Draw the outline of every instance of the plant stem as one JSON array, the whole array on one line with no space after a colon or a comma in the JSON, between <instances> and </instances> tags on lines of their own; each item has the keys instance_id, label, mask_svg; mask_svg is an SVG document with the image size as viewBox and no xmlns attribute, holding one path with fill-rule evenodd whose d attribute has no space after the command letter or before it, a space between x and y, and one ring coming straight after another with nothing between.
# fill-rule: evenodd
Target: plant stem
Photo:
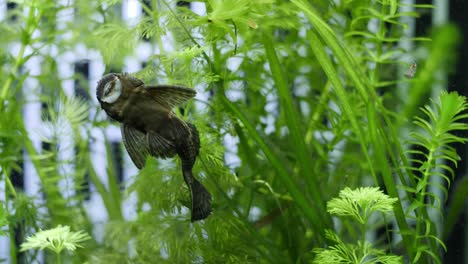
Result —
<instances>
[{"instance_id":1,"label":"plant stem","mask_svg":"<svg viewBox=\"0 0 468 264\"><path fill-rule=\"evenodd\" d=\"M8 78L2 87L2 90L0 98L2 102L3 101L8 97L8 92L13 81L15 77L15 75L22 63L23 58L27 44L23 43L22 43L14 64L12 68Z\"/></svg>"},{"instance_id":2,"label":"plant stem","mask_svg":"<svg viewBox=\"0 0 468 264\"><path fill-rule=\"evenodd\" d=\"M8 92L17 72L21 65L25 63L23 59L26 48L30 43L29 41L32 34L38 24L30 21L35 21L35 16L34 12L37 8L34 8L35 1L34 0L30 3L28 15L25 20L26 23L24 31L29 34L27 39L28 41L22 41L18 54L15 59L15 62L11 71L8 78L2 87L0 97L0 111L4 106L3 102L8 96Z\"/></svg>"},{"instance_id":3,"label":"plant stem","mask_svg":"<svg viewBox=\"0 0 468 264\"><path fill-rule=\"evenodd\" d=\"M17 253L15 237L15 232L14 227L12 223L7 224L9 228L10 250L10 255L11 259L10 260L12 264L16 264L17 262ZM5 192L5 203L8 208L9 201L9 197L10 193L12 194L15 199L17 195L17 194L13 185L7 173L4 174L7 187L7 189ZM8 210L10 209L5 209Z\"/></svg>"},{"instance_id":4,"label":"plant stem","mask_svg":"<svg viewBox=\"0 0 468 264\"><path fill-rule=\"evenodd\" d=\"M12 68L7 79L3 85L0 91L0 112L5 115L5 107L7 107L6 101L9 96L9 91L11 90L11 86L16 76L18 70L25 62L23 58L27 47L29 45L29 41L22 41L19 51L16 57ZM16 264L17 262L17 251L15 237L15 231L13 225L9 223L10 243L10 259L11 263ZM30 7L28 14L26 18L25 29L24 29L30 38L35 27L35 24L31 24L30 21L33 21L35 8L33 6L35 1L33 0ZM5 174L6 184L9 191L5 191L5 200L8 206L8 203L10 192L16 199L17 195L15 189L9 177L9 175ZM23 122L20 117L19 122ZM14 114L14 113L10 111L10 114Z\"/></svg>"},{"instance_id":5,"label":"plant stem","mask_svg":"<svg viewBox=\"0 0 468 264\"><path fill-rule=\"evenodd\" d=\"M366 229L367 217L361 227L361 239L362 245L363 247L366 240L365 235L366 237ZM365 253L363 250L363 255L364 257ZM364 251L364 248L363 249Z\"/></svg>"},{"instance_id":6,"label":"plant stem","mask_svg":"<svg viewBox=\"0 0 468 264\"><path fill-rule=\"evenodd\" d=\"M10 179L6 174L5 177L6 183L8 190L10 190L12 196L15 198L17 197L17 194L15 189ZM6 195L10 193L5 191Z\"/></svg>"},{"instance_id":7,"label":"plant stem","mask_svg":"<svg viewBox=\"0 0 468 264\"><path fill-rule=\"evenodd\" d=\"M57 264L61 264L62 263L61 259L61 255L58 251L56 254L56 258Z\"/></svg>"},{"instance_id":8,"label":"plant stem","mask_svg":"<svg viewBox=\"0 0 468 264\"><path fill-rule=\"evenodd\" d=\"M303 130L298 119L299 114L295 110L293 104L292 99L284 73L281 68L280 64L272 39L265 34L264 33L263 43L274 81L277 88L281 106L284 110L287 117L286 120L292 142L294 146L293 148L299 165L301 178L305 178L312 197L316 205L317 213L320 216L316 219L322 222L318 223L318 226L322 228L326 226L330 226L331 220L326 217L327 215L325 207L325 199L319 184L313 174L313 170L311 161L313 157L308 152L302 132Z\"/></svg>"},{"instance_id":9,"label":"plant stem","mask_svg":"<svg viewBox=\"0 0 468 264\"><path fill-rule=\"evenodd\" d=\"M155 34L156 36L157 42L156 40L158 47L160 56L164 56L166 53L164 49L163 42L160 30L156 30ZM154 9L153 16L152 15L154 23L159 24L159 19L160 17L158 8L157 10L157 5L156 1L153 1L153 11ZM170 68L167 61L166 60L162 60L161 62L163 66L167 76L169 80L169 83L173 81L170 72L171 74Z\"/></svg>"},{"instance_id":10,"label":"plant stem","mask_svg":"<svg viewBox=\"0 0 468 264\"><path fill-rule=\"evenodd\" d=\"M13 264L17 264L17 251L15 237L15 232L14 228L12 224L9 224L9 232L10 256L10 263Z\"/></svg>"},{"instance_id":11,"label":"plant stem","mask_svg":"<svg viewBox=\"0 0 468 264\"><path fill-rule=\"evenodd\" d=\"M332 86L331 85L330 81L327 81L327 82L320 97L317 107L312 115L312 117L308 125L308 129L306 134L305 137L305 144L309 145L309 144L313 143L312 138L313 140L313 135L314 129L318 122L320 122L320 119L323 113L326 108L326 104L328 101ZM323 152L324 151L320 148L316 148L319 152Z\"/></svg>"}]
</instances>

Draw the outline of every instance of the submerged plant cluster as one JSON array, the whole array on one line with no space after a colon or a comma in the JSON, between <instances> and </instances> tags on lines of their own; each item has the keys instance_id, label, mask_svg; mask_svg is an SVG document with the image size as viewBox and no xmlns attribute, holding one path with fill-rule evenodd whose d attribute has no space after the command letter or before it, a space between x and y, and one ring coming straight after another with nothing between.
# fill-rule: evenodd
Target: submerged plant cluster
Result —
<instances>
[{"instance_id":1,"label":"submerged plant cluster","mask_svg":"<svg viewBox=\"0 0 468 264\"><path fill-rule=\"evenodd\" d=\"M0 238L9 245L9 263L269 263L442 263L447 233L451 231L457 211L444 213L459 158L455 147L468 141L464 135L467 103L465 96L433 88L444 85L440 72L452 66L458 36L455 27L443 26L433 30L430 36L414 36L409 24L435 6L410 4L395 0L318 1L290 0L122 1L58 1L9 1L7 14L0 18L0 178L5 184L0 194ZM108 132L116 130L116 123L106 118L94 97L96 82L107 72L126 72L130 68L132 74L148 83L178 84L194 88L200 96L175 111L178 116L196 125L200 134L201 148L193 173L213 195L213 214L201 222L190 223L190 199L179 170L178 158L165 161L148 158L145 167L138 171L131 164L121 143ZM103 217L96 220L91 211L98 204ZM27 119L26 113L36 113L40 120Z\"/></svg>"}]
</instances>

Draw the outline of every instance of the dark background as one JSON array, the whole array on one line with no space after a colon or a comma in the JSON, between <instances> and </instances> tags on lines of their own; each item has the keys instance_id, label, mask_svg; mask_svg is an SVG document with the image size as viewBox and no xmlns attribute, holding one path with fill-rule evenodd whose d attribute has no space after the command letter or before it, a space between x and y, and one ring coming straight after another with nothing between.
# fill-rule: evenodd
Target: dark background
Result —
<instances>
[{"instance_id":1,"label":"dark background","mask_svg":"<svg viewBox=\"0 0 468 264\"><path fill-rule=\"evenodd\" d=\"M468 44L466 37L468 34L468 1L460 0L451 0L449 3L449 21L458 27L460 35L460 41L456 55L457 60L455 71L448 76L448 90L452 91L456 91L462 95L468 96L468 64L468 55L466 51ZM447 250L444 263L464 263L465 259L465 234L467 230L465 226L466 205L463 212L458 216L456 224L450 233L446 242ZM467 144L463 145L459 144L457 151L461 159L456 170L455 183L450 189L448 202L449 204L455 194L454 191L460 191L457 187L462 180L466 180L466 173L468 157ZM418 21L417 30L427 30L428 25L431 25L431 17L424 17ZM431 4L431 1L418 1L418 3Z\"/></svg>"}]
</instances>

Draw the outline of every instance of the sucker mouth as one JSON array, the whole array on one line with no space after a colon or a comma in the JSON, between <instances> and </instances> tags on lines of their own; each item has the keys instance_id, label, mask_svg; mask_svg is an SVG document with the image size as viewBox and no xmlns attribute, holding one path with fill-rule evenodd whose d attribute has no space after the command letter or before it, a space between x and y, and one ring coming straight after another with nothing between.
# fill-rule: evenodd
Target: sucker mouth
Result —
<instances>
[{"instance_id":1,"label":"sucker mouth","mask_svg":"<svg viewBox=\"0 0 468 264\"><path fill-rule=\"evenodd\" d=\"M111 88L106 91L105 91L104 95L107 95L114 90L115 86L115 83L120 79L116 76L113 77L115 78L111 81L110 82Z\"/></svg>"},{"instance_id":2,"label":"sucker mouth","mask_svg":"<svg viewBox=\"0 0 468 264\"><path fill-rule=\"evenodd\" d=\"M107 90L105 91L104 95L106 96L113 90L115 85L114 86L115 81L111 81L109 85L111 85L111 87Z\"/></svg>"},{"instance_id":3,"label":"sucker mouth","mask_svg":"<svg viewBox=\"0 0 468 264\"><path fill-rule=\"evenodd\" d=\"M109 73L105 75L98 81L96 92L96 95L99 100L104 96L109 94L104 92L104 87L107 83L111 82L111 83L116 81L119 80L117 73Z\"/></svg>"}]
</instances>

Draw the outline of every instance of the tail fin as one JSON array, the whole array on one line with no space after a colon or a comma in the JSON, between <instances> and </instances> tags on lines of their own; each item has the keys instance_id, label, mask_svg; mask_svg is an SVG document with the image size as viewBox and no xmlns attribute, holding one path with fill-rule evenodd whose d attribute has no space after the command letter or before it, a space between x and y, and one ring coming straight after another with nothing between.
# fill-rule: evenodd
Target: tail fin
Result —
<instances>
[{"instance_id":1,"label":"tail fin","mask_svg":"<svg viewBox=\"0 0 468 264\"><path fill-rule=\"evenodd\" d=\"M211 204L211 195L201 183L194 178L192 172L192 168L195 162L196 156L198 155L200 146L200 141L198 132L196 128L193 124L186 123L190 129L191 135L186 142L185 146L181 150L179 154L182 164L182 168L184 179L190 189L191 193L192 201L192 213L191 222L195 221L202 220L208 217L212 211Z\"/></svg>"},{"instance_id":2,"label":"tail fin","mask_svg":"<svg viewBox=\"0 0 468 264\"><path fill-rule=\"evenodd\" d=\"M201 183L194 178L191 185L192 205L192 215L191 220L192 222L204 219L208 217L212 211L211 204L211 195Z\"/></svg>"}]
</instances>

